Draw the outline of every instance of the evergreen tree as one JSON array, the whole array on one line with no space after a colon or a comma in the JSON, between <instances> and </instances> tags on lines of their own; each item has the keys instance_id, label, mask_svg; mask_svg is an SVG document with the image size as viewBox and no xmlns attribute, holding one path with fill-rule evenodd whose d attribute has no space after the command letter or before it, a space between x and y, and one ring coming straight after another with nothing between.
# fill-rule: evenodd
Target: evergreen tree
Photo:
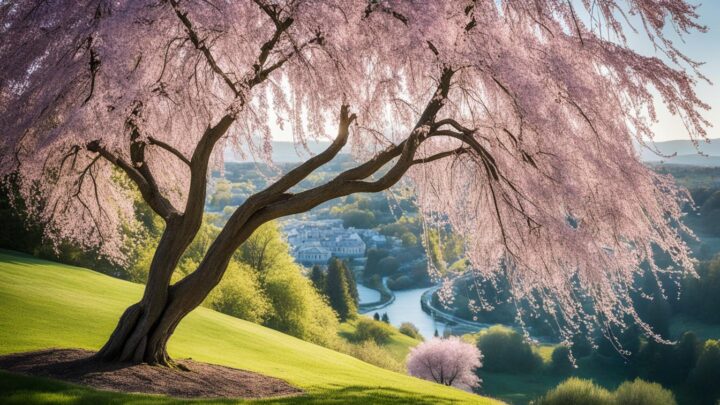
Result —
<instances>
[{"instance_id":1,"label":"evergreen tree","mask_svg":"<svg viewBox=\"0 0 720 405\"><path fill-rule=\"evenodd\" d=\"M345 321L350 318L354 317L357 309L348 287L348 283L345 270L341 261L336 258L330 258L326 279L325 294L328 298L330 305L338 314L341 321Z\"/></svg>"},{"instance_id":2,"label":"evergreen tree","mask_svg":"<svg viewBox=\"0 0 720 405\"><path fill-rule=\"evenodd\" d=\"M342 260L341 265L345 273L345 277L350 295L352 298L356 307L359 305L359 293L358 293L356 280L354 274L350 269L346 262Z\"/></svg>"},{"instance_id":3,"label":"evergreen tree","mask_svg":"<svg viewBox=\"0 0 720 405\"><path fill-rule=\"evenodd\" d=\"M388 323L389 325L389 318L387 314L388 313L383 313L382 318L382 322Z\"/></svg>"},{"instance_id":4,"label":"evergreen tree","mask_svg":"<svg viewBox=\"0 0 720 405\"><path fill-rule=\"evenodd\" d=\"M375 321L380 321L380 316L378 312L377 312L375 313L374 313L373 317Z\"/></svg>"},{"instance_id":5,"label":"evergreen tree","mask_svg":"<svg viewBox=\"0 0 720 405\"><path fill-rule=\"evenodd\" d=\"M320 266L316 265L311 269L310 279L314 286L319 292L324 293L326 286L326 274Z\"/></svg>"}]
</instances>

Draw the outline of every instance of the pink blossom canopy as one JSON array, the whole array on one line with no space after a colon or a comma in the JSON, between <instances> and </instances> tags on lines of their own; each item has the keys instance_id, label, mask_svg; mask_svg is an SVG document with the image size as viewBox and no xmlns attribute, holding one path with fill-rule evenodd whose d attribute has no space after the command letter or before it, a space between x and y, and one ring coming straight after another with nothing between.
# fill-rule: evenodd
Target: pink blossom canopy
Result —
<instances>
[{"instance_id":1,"label":"pink blossom canopy","mask_svg":"<svg viewBox=\"0 0 720 405\"><path fill-rule=\"evenodd\" d=\"M479 386L481 381L476 374L476 370L482 366L482 355L477 347L469 343L463 342L460 338L452 336L447 338L434 338L411 349L407 359L407 367L409 375L447 385L467 389L471 389Z\"/></svg>"},{"instance_id":2,"label":"pink blossom canopy","mask_svg":"<svg viewBox=\"0 0 720 405\"><path fill-rule=\"evenodd\" d=\"M270 158L271 120L291 127L297 142L326 137L326 126L336 123L338 107L347 103L357 115L349 140L355 158L364 162L382 151L412 139L412 164L408 172L424 215L463 234L474 270L484 277L506 276L513 296L561 316L572 330L584 319L600 324L619 323L634 312L628 301L633 278L641 262L653 263L654 249L665 251L681 270L693 268L689 252L679 235L682 193L669 178L653 173L638 160L635 146L652 138L651 125L656 118L653 94L685 122L691 140L704 139L707 125L700 112L707 107L694 93L698 65L684 56L662 33L669 27L681 33L705 29L696 23L695 7L684 0L499 0L495 1L325 0L224 1L174 0L121 0L0 2L0 150L0 175L18 172L21 192L52 240L70 239L87 246L100 245L103 253L120 260L123 245L117 228L132 223L132 206L120 164L134 162L126 171L148 173L148 191L155 185L165 199L152 199L155 205L181 211L193 201L188 165L207 130L228 116L230 127L214 148L216 164L220 164L224 147L248 146L260 158ZM639 55L624 43L625 18L643 28L667 60ZM440 107L429 122L423 121L428 102ZM589 319L581 303L590 300L595 306Z\"/></svg>"}]
</instances>

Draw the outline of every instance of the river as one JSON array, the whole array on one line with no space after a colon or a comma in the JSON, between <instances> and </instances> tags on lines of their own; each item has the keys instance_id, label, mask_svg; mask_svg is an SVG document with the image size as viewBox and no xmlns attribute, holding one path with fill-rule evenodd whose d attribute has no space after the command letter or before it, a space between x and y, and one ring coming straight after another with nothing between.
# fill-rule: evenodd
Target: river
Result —
<instances>
[{"instance_id":1,"label":"river","mask_svg":"<svg viewBox=\"0 0 720 405\"><path fill-rule=\"evenodd\" d=\"M379 291L366 287L358 283L356 286L358 291L359 301L362 304L367 303L371 303L379 301L381 297L381 295Z\"/></svg>"},{"instance_id":2,"label":"river","mask_svg":"<svg viewBox=\"0 0 720 405\"><path fill-rule=\"evenodd\" d=\"M441 336L445 329L445 323L438 321L434 321L433 317L424 312L421 307L421 296L428 288L415 289L399 291L395 291L395 300L389 305L379 310L370 312L364 315L372 316L376 311L381 315L386 312L391 324L398 327L404 322L411 322L417 327L422 335L427 338L433 337L436 329ZM381 294L377 291L358 284L358 292L361 303L369 303L378 301Z\"/></svg>"}]
</instances>

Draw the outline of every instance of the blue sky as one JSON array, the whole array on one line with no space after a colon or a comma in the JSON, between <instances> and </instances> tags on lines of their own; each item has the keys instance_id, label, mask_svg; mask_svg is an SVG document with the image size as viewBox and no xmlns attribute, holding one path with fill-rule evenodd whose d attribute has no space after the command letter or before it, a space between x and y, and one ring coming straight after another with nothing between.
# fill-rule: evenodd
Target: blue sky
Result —
<instances>
[{"instance_id":1,"label":"blue sky","mask_svg":"<svg viewBox=\"0 0 720 405\"><path fill-rule=\"evenodd\" d=\"M703 81L698 81L697 90L700 98L711 106L711 110L705 113L705 117L712 123L713 127L708 129L708 138L720 138L720 0L704 0L703 4L698 0L689 0L693 4L699 4L700 22L709 28L707 33L693 32L680 39L672 32L672 27L668 27L668 34L683 52L693 59L705 63L700 71L714 83L711 85ZM656 136L655 141L661 141L680 139L688 139L687 132L679 119L667 112L659 100L657 106L660 121L654 128ZM647 56L657 56L665 60L663 55L655 51L644 33L637 34L627 33L630 47ZM274 139L278 141L292 141L292 135L287 124L284 130L272 124L271 129ZM328 134L333 134L334 130L329 130ZM583 8L578 4L577 11ZM632 21L638 27L638 21ZM582 14L580 18L587 19ZM580 0L571 0L577 2Z\"/></svg>"},{"instance_id":2,"label":"blue sky","mask_svg":"<svg viewBox=\"0 0 720 405\"><path fill-rule=\"evenodd\" d=\"M720 0L704 0L703 4L697 1L690 2L701 5L698 10L701 23L707 26L709 30L705 33L694 32L684 37L684 43L679 43L680 39L671 34L673 40L688 56L697 61L706 62L700 71L712 81L714 85L710 85L705 82L698 82L697 90L700 98L712 107L705 115L714 126L707 131L710 138L720 138ZM687 134L681 122L658 105L658 111L660 111L660 122L655 127L656 141L662 141L676 139L687 139ZM644 55L654 55L660 57L653 49L649 42L643 34L629 37L631 47Z\"/></svg>"}]
</instances>

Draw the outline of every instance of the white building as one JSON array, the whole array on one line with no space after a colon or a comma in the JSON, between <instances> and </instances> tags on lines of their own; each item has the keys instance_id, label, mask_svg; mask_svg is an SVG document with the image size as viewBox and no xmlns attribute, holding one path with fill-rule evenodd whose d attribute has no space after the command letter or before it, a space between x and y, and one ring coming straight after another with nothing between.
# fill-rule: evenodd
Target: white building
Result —
<instances>
[{"instance_id":1,"label":"white building","mask_svg":"<svg viewBox=\"0 0 720 405\"><path fill-rule=\"evenodd\" d=\"M297 262L308 265L326 265L329 260L332 256L332 253L328 250L322 247L309 246L307 247L302 247L298 249L294 250L293 254Z\"/></svg>"},{"instance_id":2,"label":"white building","mask_svg":"<svg viewBox=\"0 0 720 405\"><path fill-rule=\"evenodd\" d=\"M342 220L329 220L303 221L291 220L285 224L284 229L288 242L292 249L292 253L297 262L308 265L326 264L330 257L336 257L346 259L360 258L365 256L366 244L354 228L345 229Z\"/></svg>"}]
</instances>

